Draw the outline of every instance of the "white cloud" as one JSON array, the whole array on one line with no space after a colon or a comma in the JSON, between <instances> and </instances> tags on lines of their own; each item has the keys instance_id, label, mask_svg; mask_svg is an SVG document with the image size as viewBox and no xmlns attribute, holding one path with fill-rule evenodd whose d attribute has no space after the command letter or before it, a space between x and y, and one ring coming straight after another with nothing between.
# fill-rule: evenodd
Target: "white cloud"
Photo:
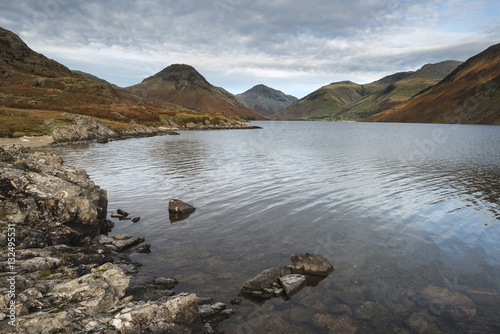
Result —
<instances>
[{"instance_id":1,"label":"white cloud","mask_svg":"<svg viewBox=\"0 0 500 334\"><path fill-rule=\"evenodd\" d=\"M497 17L493 13L498 13L495 1L431 0L414 3L404 0L384 1L380 0L352 1L311 0L306 3L295 0L263 1L224 0L206 1L144 0L140 1L124 0L118 1L19 0L0 4L1 24L17 33L34 49L70 67L84 70L121 86L132 85L174 63L186 63L194 66L212 82L234 92L241 92L260 82L275 84L274 88L301 96L332 81L346 80L369 82L395 72L415 69L426 63L451 59L464 60L498 41L500 34Z\"/></svg>"}]
</instances>

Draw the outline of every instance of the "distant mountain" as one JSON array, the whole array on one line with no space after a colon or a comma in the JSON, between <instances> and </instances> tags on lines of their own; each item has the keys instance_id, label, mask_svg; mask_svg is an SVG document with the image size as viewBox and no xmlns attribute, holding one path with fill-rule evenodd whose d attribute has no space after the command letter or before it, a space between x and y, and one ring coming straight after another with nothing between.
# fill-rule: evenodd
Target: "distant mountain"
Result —
<instances>
[{"instance_id":1,"label":"distant mountain","mask_svg":"<svg viewBox=\"0 0 500 334\"><path fill-rule=\"evenodd\" d=\"M363 120L364 121L399 122L440 123L500 124L500 44L496 44L468 60L457 68L436 85L422 92L403 105L385 111Z\"/></svg>"},{"instance_id":2,"label":"distant mountain","mask_svg":"<svg viewBox=\"0 0 500 334\"><path fill-rule=\"evenodd\" d=\"M435 64L427 64L415 72L399 72L369 84L362 85L347 81L333 83L319 89L293 104L274 116L279 119L330 120L354 120L370 116L403 103L421 91L434 85L462 63L457 61L446 61Z\"/></svg>"},{"instance_id":3,"label":"distant mountain","mask_svg":"<svg viewBox=\"0 0 500 334\"><path fill-rule=\"evenodd\" d=\"M267 116L271 116L282 110L286 107L299 100L297 98L261 84L255 86L243 93L235 95L235 97L249 107L261 114Z\"/></svg>"},{"instance_id":4,"label":"distant mountain","mask_svg":"<svg viewBox=\"0 0 500 334\"><path fill-rule=\"evenodd\" d=\"M262 120L263 116L239 102L234 96L217 88L209 83L206 79L191 66L183 64L175 64L169 66L156 74L145 79L139 84L125 88L129 91L142 97L153 98L159 101L173 103L195 110L202 112L207 112L222 113L228 116L236 116Z\"/></svg>"}]
</instances>

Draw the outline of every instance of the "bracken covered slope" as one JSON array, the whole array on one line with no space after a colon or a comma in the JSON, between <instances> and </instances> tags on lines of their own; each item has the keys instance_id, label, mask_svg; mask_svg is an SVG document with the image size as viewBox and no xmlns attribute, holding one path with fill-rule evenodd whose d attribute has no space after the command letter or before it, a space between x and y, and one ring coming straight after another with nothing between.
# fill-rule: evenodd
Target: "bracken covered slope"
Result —
<instances>
[{"instance_id":1,"label":"bracken covered slope","mask_svg":"<svg viewBox=\"0 0 500 334\"><path fill-rule=\"evenodd\" d=\"M207 80L190 65L180 64L173 64L154 75L145 79L139 84L127 88L127 90L142 97L159 101L177 104L181 106L202 112L210 112L221 113L227 116L234 116L243 117L251 119L262 119L263 116L239 102L235 97L210 84Z\"/></svg>"},{"instance_id":2,"label":"bracken covered slope","mask_svg":"<svg viewBox=\"0 0 500 334\"><path fill-rule=\"evenodd\" d=\"M362 121L394 122L437 123L482 124L500 124L500 44L496 44L468 60L436 85L416 96L405 104L369 117Z\"/></svg>"}]
</instances>

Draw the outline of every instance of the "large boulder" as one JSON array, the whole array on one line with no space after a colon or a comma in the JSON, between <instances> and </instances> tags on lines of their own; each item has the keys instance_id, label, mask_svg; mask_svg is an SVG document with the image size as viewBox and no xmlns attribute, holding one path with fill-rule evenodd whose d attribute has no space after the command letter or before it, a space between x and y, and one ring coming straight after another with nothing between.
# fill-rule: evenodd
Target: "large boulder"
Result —
<instances>
[{"instance_id":1,"label":"large boulder","mask_svg":"<svg viewBox=\"0 0 500 334\"><path fill-rule=\"evenodd\" d=\"M9 224L16 224L16 245L28 248L41 248L55 244L89 244L91 238L100 234L106 224L107 202L107 192L101 189L92 182L84 170L63 165L61 157L43 152L30 153L20 145L0 146L0 220L4 221ZM0 238L0 246L5 246L6 238Z\"/></svg>"},{"instance_id":2,"label":"large boulder","mask_svg":"<svg viewBox=\"0 0 500 334\"><path fill-rule=\"evenodd\" d=\"M59 143L69 142L90 141L106 142L110 139L120 137L120 134L112 130L108 127L92 118L87 116L78 116L74 118L73 123L62 127L55 127L52 131L52 135L54 142Z\"/></svg>"}]
</instances>

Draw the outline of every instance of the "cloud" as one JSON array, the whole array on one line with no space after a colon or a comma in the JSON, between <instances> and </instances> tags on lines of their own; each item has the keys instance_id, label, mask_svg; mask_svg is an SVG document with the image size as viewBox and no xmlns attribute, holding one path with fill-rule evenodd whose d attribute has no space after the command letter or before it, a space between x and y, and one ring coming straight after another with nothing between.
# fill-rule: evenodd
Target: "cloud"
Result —
<instances>
[{"instance_id":1,"label":"cloud","mask_svg":"<svg viewBox=\"0 0 500 334\"><path fill-rule=\"evenodd\" d=\"M248 89L254 84L270 82L279 90L302 97L313 90L332 81L347 80L367 82L395 72L417 69L426 63L451 59L464 60L498 41L500 29L497 18L498 10L494 1L428 0L416 3L404 0L386 1L377 0L353 1L310 0L306 3L298 0L255 1L233 0L199 1L175 0L91 0L83 1L61 0L19 0L0 3L1 25L17 33L34 49L72 68L85 70L121 86L132 85L174 63L187 63L196 67L211 82L235 93Z\"/></svg>"}]
</instances>

